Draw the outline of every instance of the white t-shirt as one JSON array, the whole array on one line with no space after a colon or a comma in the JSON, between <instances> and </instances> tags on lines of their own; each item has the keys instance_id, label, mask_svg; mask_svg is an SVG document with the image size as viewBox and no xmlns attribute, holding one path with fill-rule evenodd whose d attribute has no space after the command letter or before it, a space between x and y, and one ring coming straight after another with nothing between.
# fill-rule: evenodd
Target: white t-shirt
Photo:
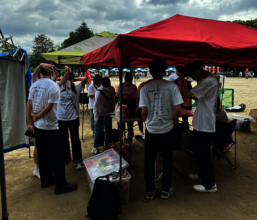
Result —
<instances>
[{"instance_id":1,"label":"white t-shirt","mask_svg":"<svg viewBox=\"0 0 257 220\"><path fill-rule=\"evenodd\" d=\"M88 96L92 95L96 95L95 94L97 90L97 86L93 84L89 86L88 91ZM93 109L94 107L95 97L91 98L89 96L89 101L90 109Z\"/></svg>"},{"instance_id":2,"label":"white t-shirt","mask_svg":"<svg viewBox=\"0 0 257 220\"><path fill-rule=\"evenodd\" d=\"M228 123L228 118L226 113L222 110L220 110L220 111L215 113L216 121L227 123Z\"/></svg>"},{"instance_id":3,"label":"white t-shirt","mask_svg":"<svg viewBox=\"0 0 257 220\"><path fill-rule=\"evenodd\" d=\"M59 87L60 91L60 100L57 106L57 119L63 121L68 121L77 119L79 117L78 112L79 114L79 104L80 94L83 89L84 88L80 85L82 84L80 83L75 86L76 94L70 89L65 88L65 86L63 86ZM76 109L74 107L75 105Z\"/></svg>"},{"instance_id":4,"label":"white t-shirt","mask_svg":"<svg viewBox=\"0 0 257 220\"><path fill-rule=\"evenodd\" d=\"M128 95L132 96L136 98L138 97L138 90L136 86L137 85L131 84L132 85L130 87L127 87L124 82L122 85L123 92L122 90L122 94L124 95ZM118 98L120 94L120 85L118 88L117 94L116 94Z\"/></svg>"},{"instance_id":5,"label":"white t-shirt","mask_svg":"<svg viewBox=\"0 0 257 220\"><path fill-rule=\"evenodd\" d=\"M140 100L139 107L148 107L148 113L147 118L145 122L147 130L151 133L156 134L161 134L169 132L173 128L174 124L173 117L174 119L174 114L175 106L182 104L183 100L180 92L176 84L172 82L166 80L160 79L162 80L153 80L148 83L141 88L140 95Z\"/></svg>"},{"instance_id":6,"label":"white t-shirt","mask_svg":"<svg viewBox=\"0 0 257 220\"><path fill-rule=\"evenodd\" d=\"M109 101L107 101L105 97L99 92L101 91L96 91L95 95L95 99L94 114L94 120L98 122L99 116L103 116L110 113L114 112L115 108L115 102L116 100L115 91L114 87L110 86L109 88L103 88L103 86L102 86L97 90L102 90L106 95L109 99Z\"/></svg>"},{"instance_id":7,"label":"white t-shirt","mask_svg":"<svg viewBox=\"0 0 257 220\"><path fill-rule=\"evenodd\" d=\"M198 99L197 106L196 110L193 117L193 128L198 131L204 132L208 132L212 133L216 131L215 122L215 114L214 114L216 106L217 101L218 89L218 83L215 77L216 76L208 76L208 77L200 81L197 86L192 89L191 91L196 97Z\"/></svg>"},{"instance_id":8,"label":"white t-shirt","mask_svg":"<svg viewBox=\"0 0 257 220\"><path fill-rule=\"evenodd\" d=\"M176 74L172 74L168 79L168 80L173 82L174 81L180 77Z\"/></svg>"},{"instance_id":9,"label":"white t-shirt","mask_svg":"<svg viewBox=\"0 0 257 220\"><path fill-rule=\"evenodd\" d=\"M48 130L55 130L59 129L58 122L56 115L57 111L57 103L59 102L60 96L60 90L58 84L57 84L50 79L48 78L41 78L34 82L30 88L29 96L28 99L33 101L32 102L32 110L34 114L38 114L39 113L46 107L48 103L55 103L50 111L50 112L41 118L34 122L34 126L39 129Z\"/></svg>"}]
</instances>

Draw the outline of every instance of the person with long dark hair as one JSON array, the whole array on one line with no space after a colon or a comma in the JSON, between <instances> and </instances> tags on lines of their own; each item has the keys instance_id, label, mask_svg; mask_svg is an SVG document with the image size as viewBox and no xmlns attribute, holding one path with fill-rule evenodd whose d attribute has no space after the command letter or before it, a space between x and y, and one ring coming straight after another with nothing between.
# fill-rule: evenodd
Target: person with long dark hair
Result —
<instances>
[{"instance_id":1,"label":"person with long dark hair","mask_svg":"<svg viewBox=\"0 0 257 220\"><path fill-rule=\"evenodd\" d=\"M65 163L69 163L71 160L71 155L69 141L69 132L71 139L72 147L73 163L77 163L77 168L78 170L83 168L82 161L82 157L81 142L79 138L79 106L80 92L84 89L86 82L87 78L82 77L76 79L82 82L76 85L74 83L74 74L72 71L66 79L67 80L65 85L60 86L60 100L57 106L57 117L62 137L65 150Z\"/></svg>"}]
</instances>

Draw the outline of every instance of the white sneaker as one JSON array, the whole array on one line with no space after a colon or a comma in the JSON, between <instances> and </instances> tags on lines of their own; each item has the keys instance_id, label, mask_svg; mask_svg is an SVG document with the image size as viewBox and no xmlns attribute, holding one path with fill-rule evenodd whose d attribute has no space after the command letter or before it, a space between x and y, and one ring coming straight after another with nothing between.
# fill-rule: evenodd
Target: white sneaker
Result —
<instances>
[{"instance_id":1,"label":"white sneaker","mask_svg":"<svg viewBox=\"0 0 257 220\"><path fill-rule=\"evenodd\" d=\"M144 140L145 138L145 133L142 132L141 135Z\"/></svg>"},{"instance_id":2,"label":"white sneaker","mask_svg":"<svg viewBox=\"0 0 257 220\"><path fill-rule=\"evenodd\" d=\"M168 192L162 191L162 199L168 199L173 193L174 191L172 186Z\"/></svg>"},{"instance_id":3,"label":"white sneaker","mask_svg":"<svg viewBox=\"0 0 257 220\"><path fill-rule=\"evenodd\" d=\"M189 174L189 178L193 180L203 180L197 175L199 174Z\"/></svg>"},{"instance_id":4,"label":"white sneaker","mask_svg":"<svg viewBox=\"0 0 257 220\"><path fill-rule=\"evenodd\" d=\"M100 148L93 148L91 152L91 153L96 155L102 152L98 149Z\"/></svg>"},{"instance_id":5,"label":"white sneaker","mask_svg":"<svg viewBox=\"0 0 257 220\"><path fill-rule=\"evenodd\" d=\"M40 180L40 174L39 170L34 170L33 173L33 175L39 178Z\"/></svg>"},{"instance_id":6,"label":"white sneaker","mask_svg":"<svg viewBox=\"0 0 257 220\"><path fill-rule=\"evenodd\" d=\"M78 163L77 166L77 170L79 170L83 169L83 164L82 163Z\"/></svg>"},{"instance_id":7,"label":"white sneaker","mask_svg":"<svg viewBox=\"0 0 257 220\"><path fill-rule=\"evenodd\" d=\"M204 189L206 188L202 185L197 185L193 186L193 189L199 192L208 192L213 193L217 192L217 188L216 184L210 189Z\"/></svg>"}]
</instances>

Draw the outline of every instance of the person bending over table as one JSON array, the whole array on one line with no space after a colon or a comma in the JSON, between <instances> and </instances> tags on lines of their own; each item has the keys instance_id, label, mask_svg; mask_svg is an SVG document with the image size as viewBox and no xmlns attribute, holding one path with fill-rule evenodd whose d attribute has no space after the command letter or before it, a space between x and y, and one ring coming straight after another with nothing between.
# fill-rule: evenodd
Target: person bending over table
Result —
<instances>
[{"instance_id":1,"label":"person bending over table","mask_svg":"<svg viewBox=\"0 0 257 220\"><path fill-rule=\"evenodd\" d=\"M146 191L148 199L152 199L160 192L160 188L154 186L155 172L155 162L158 151L162 151L163 163L163 173L162 196L163 200L168 198L173 194L173 189L171 185L172 171L172 142L177 138L175 135L175 130L180 113L183 100L179 90L176 84L172 82L163 79L167 65L165 62L160 59L155 59L149 64L150 73L154 78L142 88L140 92L140 100L139 105L142 109L142 117L146 124L145 147L145 162L144 166Z\"/></svg>"},{"instance_id":2,"label":"person bending over table","mask_svg":"<svg viewBox=\"0 0 257 220\"><path fill-rule=\"evenodd\" d=\"M192 100L191 98L187 98L183 96L183 93L182 89L181 82L182 81L178 80L180 74L184 72L183 71L184 68L180 66L176 67L176 74L171 75L168 80L171 81L173 81L179 88L183 97L183 100L184 102L181 107L186 110L192 110ZM183 120L182 125L184 129L189 130L189 127L188 116L183 116L182 118ZM191 83L185 79L184 78L183 82L186 87L190 90L192 89Z\"/></svg>"},{"instance_id":3,"label":"person bending over table","mask_svg":"<svg viewBox=\"0 0 257 220\"><path fill-rule=\"evenodd\" d=\"M136 100L138 96L137 88L136 85L132 84L133 78L132 74L131 73L127 73L125 76L125 83L122 84L123 88L122 95L123 95L123 99L127 101L126 102L135 100L135 104L136 104ZM131 145L133 145L133 139L134 135L133 126L134 122L127 122L128 132L128 140ZM118 88L118 91L116 95L118 97L120 97L120 85ZM123 130L125 130L125 122L123 125ZM135 108L133 111L135 112Z\"/></svg>"},{"instance_id":4,"label":"person bending over table","mask_svg":"<svg viewBox=\"0 0 257 220\"><path fill-rule=\"evenodd\" d=\"M99 147L104 146L108 146L108 145L110 141L110 133L112 129L112 120L109 114L115 111L115 103L116 99L115 95L115 91L114 87L111 86L111 82L109 78L108 77L104 77L103 79L102 77L102 86L97 90L95 94L94 117L95 122L94 133L94 142L92 152L93 154L97 154L100 152Z\"/></svg>"},{"instance_id":5,"label":"person bending over table","mask_svg":"<svg viewBox=\"0 0 257 220\"><path fill-rule=\"evenodd\" d=\"M95 94L97 90L102 84L102 76L100 74L96 74L93 80L94 83L93 84L89 86L88 91L89 102L90 108L90 114L91 118L90 121L91 129L93 133L93 137L94 135L94 123L95 125L94 116L93 110L94 108L95 98Z\"/></svg>"},{"instance_id":6,"label":"person bending over table","mask_svg":"<svg viewBox=\"0 0 257 220\"><path fill-rule=\"evenodd\" d=\"M196 191L203 192L216 192L217 188L214 177L214 173L213 166L211 158L211 146L213 135L215 131L215 105L217 101L218 91L218 83L215 76L207 71L203 70L202 66L200 62L192 62L185 65L184 72L185 76L188 76L197 81L198 85L191 90L188 90L185 85L181 83L183 90L184 96L190 98L195 99L198 101L196 110L193 117L193 125L195 136L195 142L199 172L198 174L189 174L189 178L195 180L200 180L202 181L200 185L196 185L193 187ZM185 79L182 73L179 78L181 82Z\"/></svg>"}]
</instances>

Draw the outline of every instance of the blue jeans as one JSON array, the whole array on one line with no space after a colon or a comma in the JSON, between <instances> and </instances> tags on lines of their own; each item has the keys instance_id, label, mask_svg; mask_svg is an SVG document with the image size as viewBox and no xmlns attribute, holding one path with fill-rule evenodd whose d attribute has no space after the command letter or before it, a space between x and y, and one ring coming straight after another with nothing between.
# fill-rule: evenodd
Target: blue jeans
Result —
<instances>
[{"instance_id":1,"label":"blue jeans","mask_svg":"<svg viewBox=\"0 0 257 220\"><path fill-rule=\"evenodd\" d=\"M99 116L99 122L98 126L94 126L94 141L93 148L97 148L105 145L106 147L110 143L110 139L112 127L112 120L108 115L106 116Z\"/></svg>"}]
</instances>

